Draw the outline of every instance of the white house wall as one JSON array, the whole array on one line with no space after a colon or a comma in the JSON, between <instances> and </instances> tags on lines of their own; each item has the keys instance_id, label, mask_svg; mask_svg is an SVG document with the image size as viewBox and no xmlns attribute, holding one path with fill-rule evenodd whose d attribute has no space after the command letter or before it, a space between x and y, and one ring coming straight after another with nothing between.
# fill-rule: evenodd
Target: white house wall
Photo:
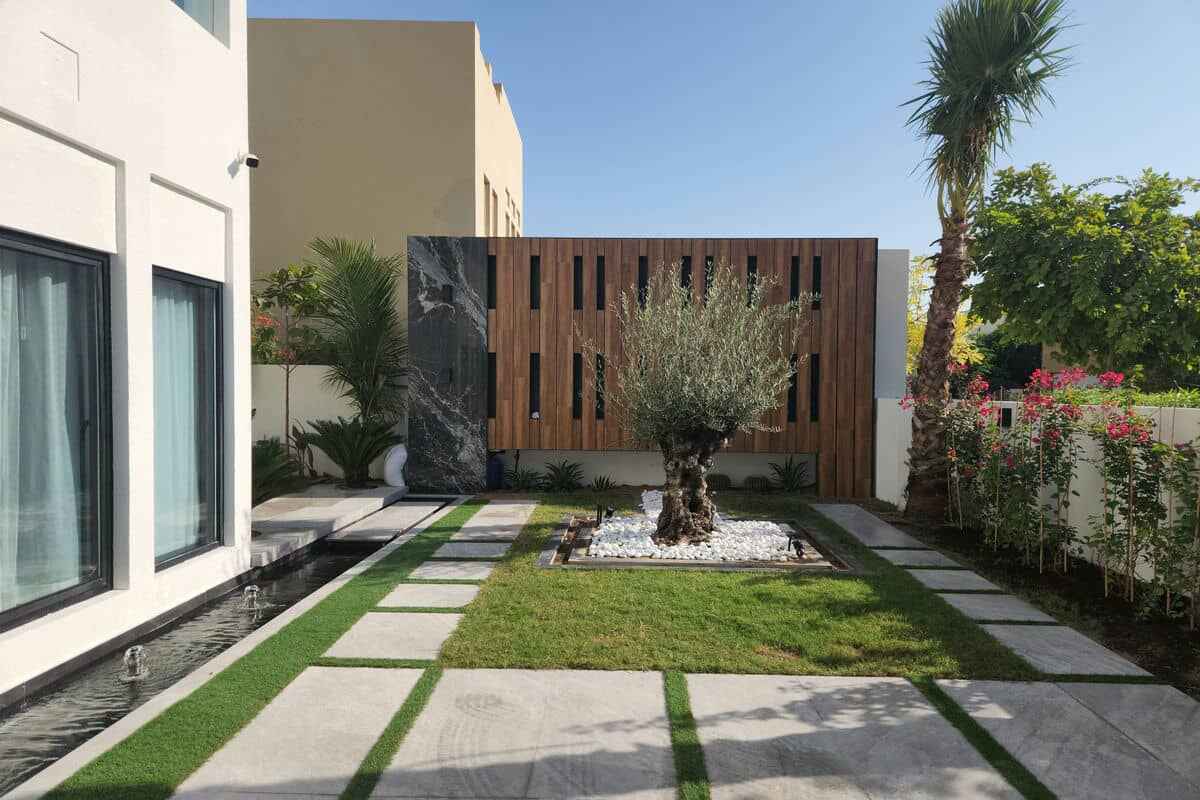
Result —
<instances>
[{"instance_id":1,"label":"white house wall","mask_svg":"<svg viewBox=\"0 0 1200 800\"><path fill-rule=\"evenodd\" d=\"M113 589L0 634L0 692L5 692L205 592L249 568L249 491L250 403L249 340L248 175L238 159L247 149L245 0L229 0L227 44L204 29L169 0L122 0L116 3L42 0L0 3L0 46L6 68L0 71L0 226L110 254L113 451ZM153 403L152 268L156 265L224 282L224 546L155 573L154 565L154 426Z\"/></svg>"}]
</instances>

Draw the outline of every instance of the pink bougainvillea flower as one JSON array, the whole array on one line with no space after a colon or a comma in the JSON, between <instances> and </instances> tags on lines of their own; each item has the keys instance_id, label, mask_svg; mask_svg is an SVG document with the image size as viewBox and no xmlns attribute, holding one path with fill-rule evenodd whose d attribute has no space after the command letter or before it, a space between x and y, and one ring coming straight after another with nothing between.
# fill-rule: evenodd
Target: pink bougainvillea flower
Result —
<instances>
[{"instance_id":1,"label":"pink bougainvillea flower","mask_svg":"<svg viewBox=\"0 0 1200 800\"><path fill-rule=\"evenodd\" d=\"M958 374L966 371L968 367L968 364L964 362L951 362L948 367L948 372L951 374Z\"/></svg>"},{"instance_id":2,"label":"pink bougainvillea flower","mask_svg":"<svg viewBox=\"0 0 1200 800\"><path fill-rule=\"evenodd\" d=\"M1150 437L1149 431L1143 429L1143 430L1138 431L1138 443L1144 443L1148 441Z\"/></svg>"},{"instance_id":3,"label":"pink bougainvillea flower","mask_svg":"<svg viewBox=\"0 0 1200 800\"><path fill-rule=\"evenodd\" d=\"M907 411L913 409L916 404L912 395L905 395L900 401L900 408Z\"/></svg>"},{"instance_id":4,"label":"pink bougainvillea flower","mask_svg":"<svg viewBox=\"0 0 1200 800\"><path fill-rule=\"evenodd\" d=\"M1004 460L1007 467L1011 469L1015 467L1015 458L1011 455L1007 455Z\"/></svg>"},{"instance_id":5,"label":"pink bougainvillea flower","mask_svg":"<svg viewBox=\"0 0 1200 800\"><path fill-rule=\"evenodd\" d=\"M1125 377L1124 373L1112 371L1108 371L1099 375L1099 380L1102 386L1106 388L1118 388L1124 381Z\"/></svg>"},{"instance_id":6,"label":"pink bougainvillea flower","mask_svg":"<svg viewBox=\"0 0 1200 800\"><path fill-rule=\"evenodd\" d=\"M1029 380L1028 385L1029 388L1052 388L1054 381L1053 376L1048 372L1040 368L1034 370Z\"/></svg>"},{"instance_id":7,"label":"pink bougainvillea flower","mask_svg":"<svg viewBox=\"0 0 1200 800\"><path fill-rule=\"evenodd\" d=\"M969 383L967 389L968 392L973 395L981 395L986 393L989 388L989 383L980 376L976 375Z\"/></svg>"},{"instance_id":8,"label":"pink bougainvillea flower","mask_svg":"<svg viewBox=\"0 0 1200 800\"><path fill-rule=\"evenodd\" d=\"M1077 367L1072 367L1057 373L1054 377L1054 384L1056 388L1062 388L1077 384L1087 377L1087 373L1081 368Z\"/></svg>"}]
</instances>

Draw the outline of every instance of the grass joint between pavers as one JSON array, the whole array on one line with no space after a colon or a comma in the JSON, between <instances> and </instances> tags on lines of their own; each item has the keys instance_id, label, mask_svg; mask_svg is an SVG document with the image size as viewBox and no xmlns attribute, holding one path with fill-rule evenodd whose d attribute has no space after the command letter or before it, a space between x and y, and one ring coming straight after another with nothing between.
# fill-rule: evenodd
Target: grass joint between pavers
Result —
<instances>
[{"instance_id":1,"label":"grass joint between pavers","mask_svg":"<svg viewBox=\"0 0 1200 800\"><path fill-rule=\"evenodd\" d=\"M671 671L663 674L664 693L669 724L669 731L677 783L677 800L710 800L710 783L703 750L694 717L691 710L686 677L683 673Z\"/></svg>"}]
</instances>

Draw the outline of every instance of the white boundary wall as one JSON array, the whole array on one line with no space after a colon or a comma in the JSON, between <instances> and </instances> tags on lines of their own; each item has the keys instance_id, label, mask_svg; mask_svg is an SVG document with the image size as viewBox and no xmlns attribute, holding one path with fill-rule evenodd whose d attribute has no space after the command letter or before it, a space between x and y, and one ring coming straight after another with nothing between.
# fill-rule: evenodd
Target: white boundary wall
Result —
<instances>
[{"instance_id":1,"label":"white boundary wall","mask_svg":"<svg viewBox=\"0 0 1200 800\"><path fill-rule=\"evenodd\" d=\"M881 399L877 401L876 497L903 507L903 494L908 474L908 448L911 441L911 426L912 412L901 409L899 399ZM1071 498L1068 520L1081 538L1091 530L1090 518L1101 513L1103 480L1094 462L1099 457L1099 447L1089 435L1080 435L1081 453L1072 487L1080 496ZM1154 420L1154 436L1160 441L1172 445L1192 442L1200 437L1200 408L1137 407L1136 412ZM1015 419L1020 403L1011 401L996 402L997 407L1011 409ZM1173 498L1165 494L1164 499L1173 517L1174 511ZM1085 407L1085 414L1095 413L1097 406Z\"/></svg>"}]
</instances>

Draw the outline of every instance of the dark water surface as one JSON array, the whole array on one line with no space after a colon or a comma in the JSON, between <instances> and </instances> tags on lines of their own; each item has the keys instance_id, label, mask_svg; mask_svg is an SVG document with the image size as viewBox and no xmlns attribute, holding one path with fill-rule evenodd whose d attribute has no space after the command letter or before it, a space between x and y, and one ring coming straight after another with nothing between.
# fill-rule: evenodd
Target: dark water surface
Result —
<instances>
[{"instance_id":1,"label":"dark water surface","mask_svg":"<svg viewBox=\"0 0 1200 800\"><path fill-rule=\"evenodd\" d=\"M364 558L373 548L344 551L318 550L298 561L264 573L251 582L260 587L258 611L246 609L240 587L137 641L145 647L146 676L137 682L126 682L122 649L67 677L63 682L21 704L0 713L0 796L12 789L132 711L210 659L225 650Z\"/></svg>"}]
</instances>

